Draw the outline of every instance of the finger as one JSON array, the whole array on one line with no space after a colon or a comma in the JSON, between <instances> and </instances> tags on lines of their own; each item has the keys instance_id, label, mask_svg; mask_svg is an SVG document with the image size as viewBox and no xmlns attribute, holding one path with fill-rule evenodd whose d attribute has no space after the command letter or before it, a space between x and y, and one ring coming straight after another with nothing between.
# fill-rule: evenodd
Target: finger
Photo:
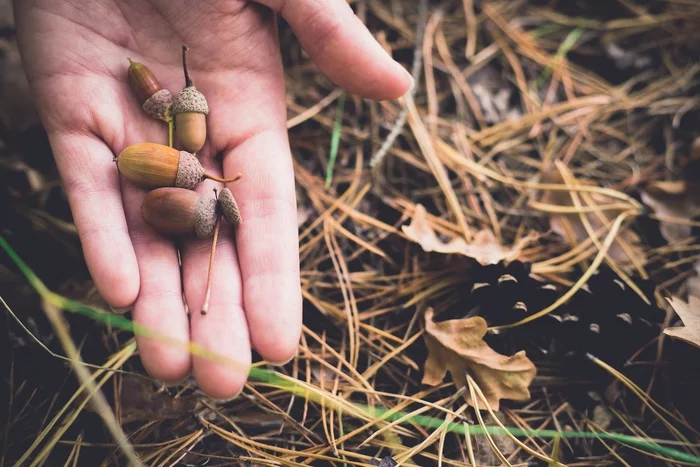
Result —
<instances>
[{"instance_id":1,"label":"finger","mask_svg":"<svg viewBox=\"0 0 700 467\"><path fill-rule=\"evenodd\" d=\"M236 122L232 124L213 124L210 135L214 148L222 148L224 175L230 178L242 172L242 179L228 185L237 201L242 217L242 224L234 230L243 286L243 303L252 345L265 360L272 363L286 362L295 355L301 331L301 296L299 272L298 235L293 169L285 122L284 90L281 70L275 61L274 40L270 40L270 50L260 51L271 60L270 72L255 78L255 86L248 86L245 92L235 92L240 88L233 78L228 80L230 86L219 87L220 93L216 97L217 106L212 106L210 122Z\"/></svg>"},{"instance_id":2,"label":"finger","mask_svg":"<svg viewBox=\"0 0 700 467\"><path fill-rule=\"evenodd\" d=\"M273 363L284 363L294 356L301 331L301 297L299 273L298 236L293 171L285 127L255 134L224 156L224 171L227 177L240 171L244 174L241 180L232 184L230 188L240 208L242 221L236 232L238 255L244 290L244 307L249 325L252 344L262 357Z\"/></svg>"},{"instance_id":3,"label":"finger","mask_svg":"<svg viewBox=\"0 0 700 467\"><path fill-rule=\"evenodd\" d=\"M337 84L352 93L373 99L394 99L406 93L410 88L412 81L410 74L383 49L356 15L345 0L256 0L260 3L280 13L289 24L303 47L320 70Z\"/></svg>"},{"instance_id":4,"label":"finger","mask_svg":"<svg viewBox=\"0 0 700 467\"><path fill-rule=\"evenodd\" d=\"M146 224L141 215L141 206L146 192L125 181L123 185L123 199L133 246L138 258L140 285L139 293L133 309L133 319L135 323L187 345L190 337L188 317L183 303L179 261L177 251L172 240L156 233ZM174 346L161 340L137 335L137 341L143 366L153 377L165 382L174 383L182 380L189 374L191 367L191 358L186 348Z\"/></svg>"},{"instance_id":5,"label":"finger","mask_svg":"<svg viewBox=\"0 0 700 467\"><path fill-rule=\"evenodd\" d=\"M121 197L118 172L113 159L113 153L102 141L90 135L58 133L49 133L51 145L64 186L81 243L87 265L99 293L110 306L116 309L128 308L133 304L139 291L139 273L135 253L130 240Z\"/></svg>"},{"instance_id":6,"label":"finger","mask_svg":"<svg viewBox=\"0 0 700 467\"><path fill-rule=\"evenodd\" d=\"M242 305L242 290L240 274L236 258L236 251L230 226L222 223L215 252L209 307L206 314L200 313L205 300L213 237L204 239L191 238L186 241L183 250L183 277L185 294L191 315L191 338L194 343L207 350L229 359L226 364L214 359L198 356L193 357L193 373L201 390L211 397L221 399L233 397L241 391L246 381L251 359L251 354L248 327ZM199 185L196 191L207 198L214 198L213 187L219 185L208 181ZM202 159L203 164L210 173L221 172L213 169L209 161Z\"/></svg>"}]
</instances>

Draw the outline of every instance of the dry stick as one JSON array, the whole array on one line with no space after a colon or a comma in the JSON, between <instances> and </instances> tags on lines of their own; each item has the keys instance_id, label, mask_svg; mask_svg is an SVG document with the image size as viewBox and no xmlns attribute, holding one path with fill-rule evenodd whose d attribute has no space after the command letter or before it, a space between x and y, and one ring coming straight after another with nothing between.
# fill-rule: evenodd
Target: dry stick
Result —
<instances>
[{"instance_id":1,"label":"dry stick","mask_svg":"<svg viewBox=\"0 0 700 467\"><path fill-rule=\"evenodd\" d=\"M201 309L201 314L203 315L207 314L209 304L213 274L215 255L218 238L219 231L221 223L221 216L219 216L216 223L214 231L211 251L209 265L207 284L206 289L205 300L203 305ZM216 194L216 188L215 191Z\"/></svg>"},{"instance_id":2,"label":"dry stick","mask_svg":"<svg viewBox=\"0 0 700 467\"><path fill-rule=\"evenodd\" d=\"M427 0L420 0L419 7L419 18L416 27L416 37L411 75L414 81L412 89L409 92L412 99L414 97L418 86L419 76L422 65L422 46L423 38L427 16ZM379 166L403 128L405 124L408 114L408 107L404 104L400 114L387 138L377 152L370 161L370 167L374 169Z\"/></svg>"}]
</instances>

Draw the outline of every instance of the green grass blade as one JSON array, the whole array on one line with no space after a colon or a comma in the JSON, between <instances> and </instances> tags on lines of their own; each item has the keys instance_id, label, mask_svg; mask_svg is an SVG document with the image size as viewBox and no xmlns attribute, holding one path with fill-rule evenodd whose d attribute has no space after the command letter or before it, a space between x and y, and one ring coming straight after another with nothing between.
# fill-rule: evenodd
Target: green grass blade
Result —
<instances>
[{"instance_id":1,"label":"green grass blade","mask_svg":"<svg viewBox=\"0 0 700 467\"><path fill-rule=\"evenodd\" d=\"M336 115L332 134L328 165L327 167L325 184L326 188L330 187L332 180L334 167L336 160L339 147L340 136L342 129L342 120L344 109L345 98L346 94L344 92L339 95L336 111Z\"/></svg>"}]
</instances>

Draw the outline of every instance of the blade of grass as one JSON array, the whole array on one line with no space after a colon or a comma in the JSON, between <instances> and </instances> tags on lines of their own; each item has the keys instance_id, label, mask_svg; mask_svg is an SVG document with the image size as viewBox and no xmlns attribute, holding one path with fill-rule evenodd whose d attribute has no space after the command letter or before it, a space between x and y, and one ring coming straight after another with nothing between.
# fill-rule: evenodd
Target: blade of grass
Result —
<instances>
[{"instance_id":1,"label":"blade of grass","mask_svg":"<svg viewBox=\"0 0 700 467\"><path fill-rule=\"evenodd\" d=\"M333 129L328 164L326 174L325 187L329 188L331 184L333 175L334 166L336 161L339 145L340 137L342 129L342 120L344 109L345 97L346 95L343 91L338 98L338 101L336 109L336 116Z\"/></svg>"}]
</instances>

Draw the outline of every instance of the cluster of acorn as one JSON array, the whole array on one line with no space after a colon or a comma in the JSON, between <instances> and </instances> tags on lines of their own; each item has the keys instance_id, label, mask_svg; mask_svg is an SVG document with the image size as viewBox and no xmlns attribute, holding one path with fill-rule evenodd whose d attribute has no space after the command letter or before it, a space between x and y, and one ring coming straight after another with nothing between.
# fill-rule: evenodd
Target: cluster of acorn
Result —
<instances>
[{"instance_id":1,"label":"cluster of acorn","mask_svg":"<svg viewBox=\"0 0 700 467\"><path fill-rule=\"evenodd\" d=\"M206 118L209 112L207 99L194 85L188 73L186 56L188 48L185 44L182 49L182 63L185 79L185 86L174 99L169 91L163 88L153 72L145 65L129 59L130 64L127 73L129 85L138 98L143 110L148 116L167 123L169 131L169 145L147 142L135 143L125 148L115 159L120 173L134 185L149 190L142 204L142 216L146 223L159 233L174 237L194 235L199 238L214 237L211 256L213 260L221 215L234 228L241 224L241 217L236 201L229 189L214 190L214 197L202 196L191 190L207 178L218 182L227 183L240 179L240 174L233 178L219 178L206 172L195 154L204 147L207 136ZM179 148L173 147L173 132ZM207 285L207 299L210 293ZM206 303L202 311L206 312Z\"/></svg>"}]
</instances>

